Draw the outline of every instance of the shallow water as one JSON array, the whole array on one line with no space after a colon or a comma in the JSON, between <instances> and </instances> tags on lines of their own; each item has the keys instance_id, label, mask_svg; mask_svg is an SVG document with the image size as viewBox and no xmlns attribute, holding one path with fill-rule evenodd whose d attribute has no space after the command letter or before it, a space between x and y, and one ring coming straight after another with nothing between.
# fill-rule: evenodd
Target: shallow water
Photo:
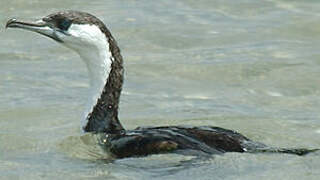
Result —
<instances>
[{"instance_id":1,"label":"shallow water","mask_svg":"<svg viewBox=\"0 0 320 180\"><path fill-rule=\"evenodd\" d=\"M121 48L125 61L126 77L121 100L120 118L124 126L129 129L139 126L183 125L210 125L234 129L254 140L278 147L297 147L320 148L320 52L320 31L319 18L320 2L314 0L304 1L270 0L240 0L236 1L206 0L199 1L183 0L154 2L150 1L85 1L80 3L76 1L1 0L0 5L0 94L0 179L164 179L314 179L318 179L320 174L320 153L314 153L304 157L290 155L229 153L207 159L198 159L194 157L173 154L157 155L141 158L129 158L110 162L110 158L98 149L90 135L80 137L79 124L88 89L87 75L85 67L76 54L48 39L32 33L19 30L5 30L4 25L9 18L36 19L58 10L71 9L87 11L99 17L108 25Z\"/></svg>"}]
</instances>

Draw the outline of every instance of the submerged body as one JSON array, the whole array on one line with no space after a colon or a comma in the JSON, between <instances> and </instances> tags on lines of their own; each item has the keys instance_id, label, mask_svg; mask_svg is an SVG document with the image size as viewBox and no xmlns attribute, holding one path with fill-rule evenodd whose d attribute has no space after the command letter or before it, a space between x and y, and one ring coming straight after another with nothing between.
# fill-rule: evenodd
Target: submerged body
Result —
<instances>
[{"instance_id":1,"label":"submerged body","mask_svg":"<svg viewBox=\"0 0 320 180\"><path fill-rule=\"evenodd\" d=\"M152 154L167 153L173 153L198 155L215 154L222 154L228 152L237 152L241 153L245 152L254 153L284 153L298 155L304 155L319 150L317 149L306 149L302 148L298 149L282 148L273 148L251 140L241 134L234 131L218 127L206 126L191 127L181 126L164 126L162 127L139 127L134 130L128 130L115 134L101 134L101 144L105 150L111 153L114 157L118 158L131 157L144 156Z\"/></svg>"},{"instance_id":2,"label":"submerged body","mask_svg":"<svg viewBox=\"0 0 320 180\"><path fill-rule=\"evenodd\" d=\"M217 127L211 127L207 126L197 127L169 126L164 127L139 127L134 130L125 131L125 133L108 135L104 141L105 143L105 147L114 155L119 158L134 156L142 156L150 154L173 152L178 152L178 150L188 150L199 151L203 153L214 154L220 154L226 152L243 152L247 151L246 145L250 140L242 135L233 131Z\"/></svg>"},{"instance_id":3,"label":"submerged body","mask_svg":"<svg viewBox=\"0 0 320 180\"><path fill-rule=\"evenodd\" d=\"M101 134L101 144L107 151L112 153L115 157L120 158L136 156L141 156L158 153L178 152L181 150L191 150L199 153L212 154L220 154L226 152L279 152L303 155L315 150L297 149L276 149L268 147L260 143L255 142L236 132L222 128L205 126L199 127L170 126L164 127L154 127L138 128L134 130L125 130L118 119L118 109L124 74L123 61L120 51L115 40L103 22L91 14L75 11L65 11L49 15L38 21L33 23L24 22L12 19L7 22L6 27L24 29L42 34L73 50L78 53L85 63L87 67L90 79L91 90L85 115L82 122L82 131L90 133L97 133Z\"/></svg>"}]
</instances>

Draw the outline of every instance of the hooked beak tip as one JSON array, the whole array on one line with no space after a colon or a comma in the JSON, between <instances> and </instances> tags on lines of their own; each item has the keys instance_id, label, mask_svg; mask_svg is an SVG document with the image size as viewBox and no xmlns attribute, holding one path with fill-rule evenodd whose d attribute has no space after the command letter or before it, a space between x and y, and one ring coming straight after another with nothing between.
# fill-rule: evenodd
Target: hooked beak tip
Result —
<instances>
[{"instance_id":1,"label":"hooked beak tip","mask_svg":"<svg viewBox=\"0 0 320 180\"><path fill-rule=\"evenodd\" d=\"M5 26L5 28L17 28L26 30L38 33L51 38L59 42L63 42L62 41L57 35L57 30L49 25L48 23L41 20L42 21L31 22L21 21L14 18L8 20Z\"/></svg>"},{"instance_id":2,"label":"hooked beak tip","mask_svg":"<svg viewBox=\"0 0 320 180\"><path fill-rule=\"evenodd\" d=\"M14 27L14 23L17 22L17 19L13 18L9 20L8 20L5 26L6 29L12 27Z\"/></svg>"}]
</instances>

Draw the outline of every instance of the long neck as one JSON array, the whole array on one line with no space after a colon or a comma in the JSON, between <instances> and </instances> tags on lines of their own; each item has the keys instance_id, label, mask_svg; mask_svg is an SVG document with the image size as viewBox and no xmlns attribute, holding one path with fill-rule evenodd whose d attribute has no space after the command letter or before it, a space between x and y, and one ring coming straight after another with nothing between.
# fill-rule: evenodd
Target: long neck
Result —
<instances>
[{"instance_id":1,"label":"long neck","mask_svg":"<svg viewBox=\"0 0 320 180\"><path fill-rule=\"evenodd\" d=\"M119 121L118 116L118 109L120 96L122 88L124 71L123 66L123 60L116 42L108 31L107 37L105 42L96 47L88 49L82 52L78 52L83 60L84 60L87 66L90 79L90 95L86 113L82 127L85 132L95 132L114 133L118 133L124 129Z\"/></svg>"}]
</instances>

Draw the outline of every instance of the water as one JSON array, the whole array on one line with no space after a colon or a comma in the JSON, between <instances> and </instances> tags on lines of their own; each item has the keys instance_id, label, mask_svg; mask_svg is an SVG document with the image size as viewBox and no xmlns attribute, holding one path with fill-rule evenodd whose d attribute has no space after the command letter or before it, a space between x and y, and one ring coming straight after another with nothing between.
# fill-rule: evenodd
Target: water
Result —
<instances>
[{"instance_id":1,"label":"water","mask_svg":"<svg viewBox=\"0 0 320 180\"><path fill-rule=\"evenodd\" d=\"M122 123L128 130L138 126L183 125L207 125L218 126L237 130L252 139L277 147L297 147L320 148L320 52L320 30L319 19L320 2L315 0L301 1L273 0L243 0L233 1L211 0L194 1L190 0L160 1L156 3L152 1L75 1L1 0L0 5L0 106L0 179L166 179L318 179L320 172L320 154L316 153L303 157L289 155L228 153L222 156L214 156L208 159L195 159L195 157L172 154L156 155L140 158L129 158L110 162L110 157L99 151L90 135L80 137L79 124L88 89L87 74L84 65L76 54L52 41L33 33L17 30L5 30L4 25L9 18L36 19L58 10L71 9L87 11L99 17L108 25L121 48L125 60L126 76L121 102L120 117Z\"/></svg>"}]
</instances>

